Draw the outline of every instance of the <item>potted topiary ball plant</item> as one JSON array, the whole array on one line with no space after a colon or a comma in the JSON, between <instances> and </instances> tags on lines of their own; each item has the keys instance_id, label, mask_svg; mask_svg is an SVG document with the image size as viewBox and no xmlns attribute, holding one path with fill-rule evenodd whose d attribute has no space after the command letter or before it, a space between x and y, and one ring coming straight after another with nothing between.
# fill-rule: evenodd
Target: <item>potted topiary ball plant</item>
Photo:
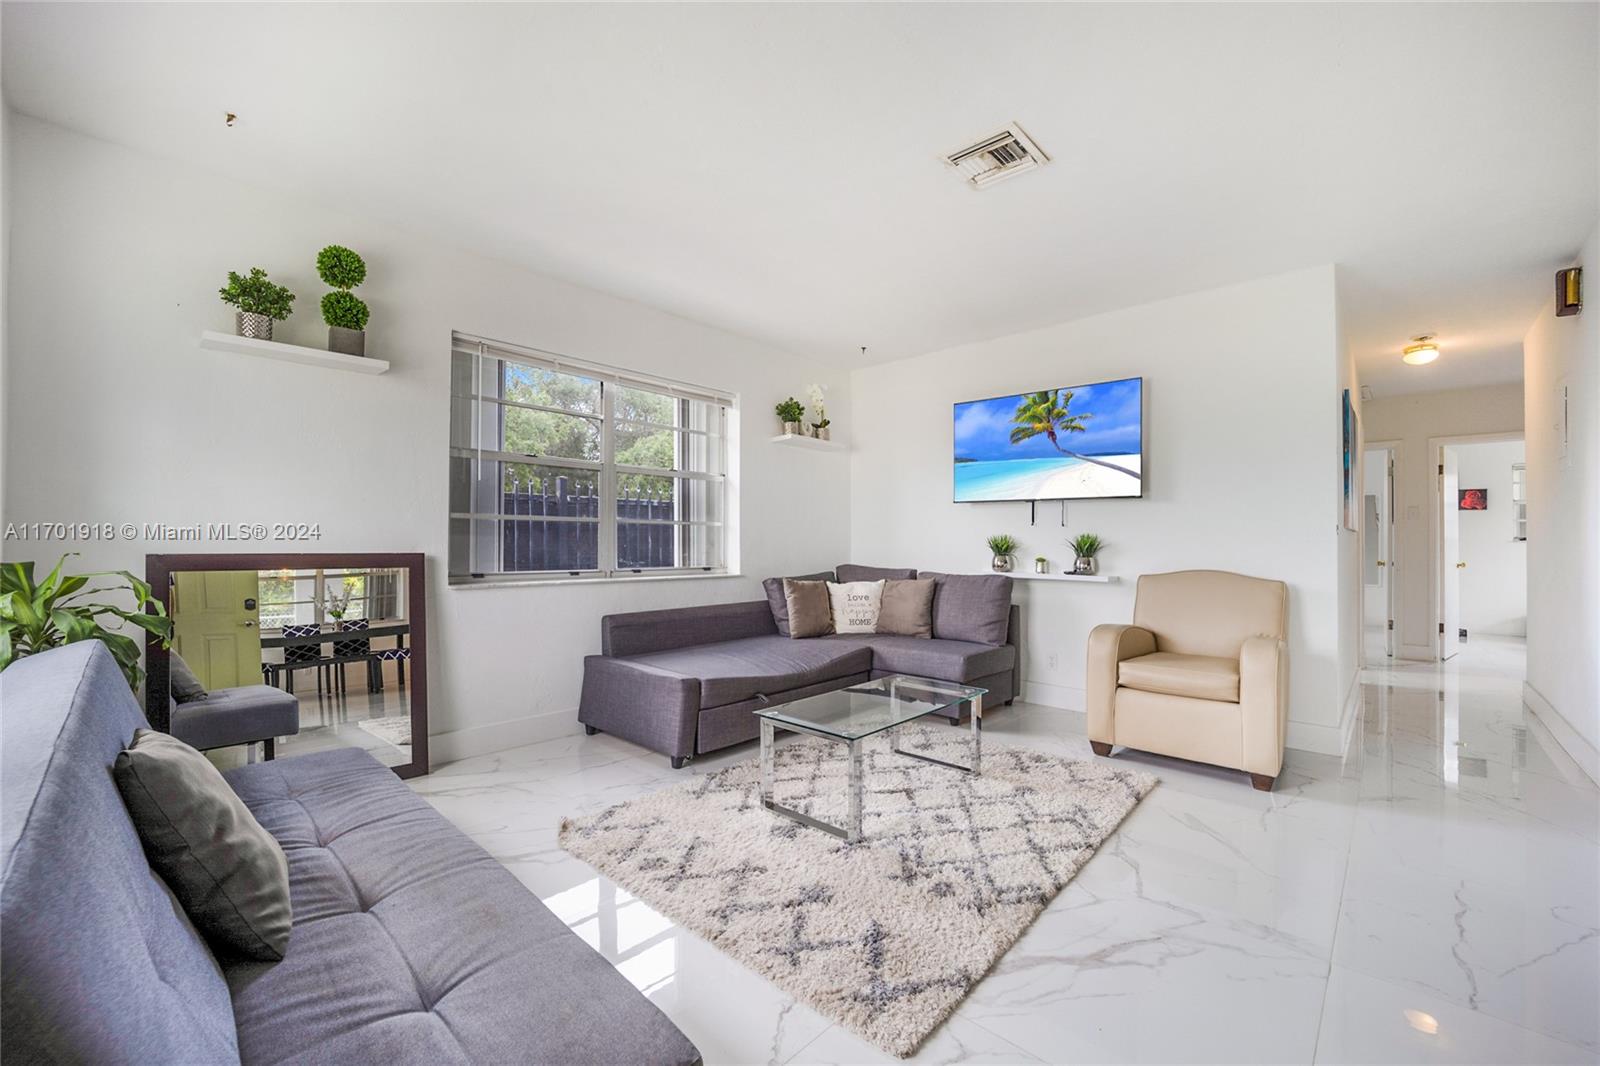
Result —
<instances>
[{"instance_id":1,"label":"potted topiary ball plant","mask_svg":"<svg viewBox=\"0 0 1600 1066\"><path fill-rule=\"evenodd\" d=\"M223 303L236 307L236 332L238 336L271 341L274 323L289 318L295 296L287 288L274 284L263 269L253 266L246 277L230 270L226 285L218 290Z\"/></svg>"},{"instance_id":2,"label":"potted topiary ball plant","mask_svg":"<svg viewBox=\"0 0 1600 1066\"><path fill-rule=\"evenodd\" d=\"M324 321L329 327L329 351L364 357L364 332L370 313L368 306L350 291L365 280L366 266L360 255L345 246L329 245L318 253L316 263L319 277L335 290L322 297L321 308Z\"/></svg>"}]
</instances>

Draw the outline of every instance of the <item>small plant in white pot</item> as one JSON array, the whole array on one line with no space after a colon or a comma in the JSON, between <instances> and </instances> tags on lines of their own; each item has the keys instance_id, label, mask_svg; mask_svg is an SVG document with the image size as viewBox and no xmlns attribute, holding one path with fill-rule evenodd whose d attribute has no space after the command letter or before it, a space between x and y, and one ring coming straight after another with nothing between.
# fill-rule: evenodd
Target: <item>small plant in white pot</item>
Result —
<instances>
[{"instance_id":1,"label":"small plant in white pot","mask_svg":"<svg viewBox=\"0 0 1600 1066\"><path fill-rule=\"evenodd\" d=\"M1085 575L1094 575L1097 570L1097 554L1105 544L1098 535L1091 533L1082 533L1069 542L1075 553L1074 573Z\"/></svg>"},{"instance_id":2,"label":"small plant in white pot","mask_svg":"<svg viewBox=\"0 0 1600 1066\"><path fill-rule=\"evenodd\" d=\"M820 440L827 440L831 439L830 421L825 414L825 387L819 384L814 384L809 387L808 397L816 413L816 420L811 424L812 436Z\"/></svg>"},{"instance_id":3,"label":"small plant in white pot","mask_svg":"<svg viewBox=\"0 0 1600 1066\"><path fill-rule=\"evenodd\" d=\"M1010 572L1014 565L1014 555L1017 545L1016 540L1009 535L993 535L987 539L987 544L993 556L992 569L997 572Z\"/></svg>"},{"instance_id":4,"label":"small plant in white pot","mask_svg":"<svg viewBox=\"0 0 1600 1066\"><path fill-rule=\"evenodd\" d=\"M370 313L368 306L350 291L365 280L366 266L360 255L348 248L330 244L318 253L316 263L319 277L335 290L322 297L321 308L324 320L329 327L329 351L364 357L364 332Z\"/></svg>"},{"instance_id":5,"label":"small plant in white pot","mask_svg":"<svg viewBox=\"0 0 1600 1066\"><path fill-rule=\"evenodd\" d=\"M776 405L775 410L777 416L782 424L783 433L791 435L804 436L803 420L804 416L804 406L792 396Z\"/></svg>"},{"instance_id":6,"label":"small plant in white pot","mask_svg":"<svg viewBox=\"0 0 1600 1066\"><path fill-rule=\"evenodd\" d=\"M218 290L223 303L236 307L236 334L241 337L264 340L272 340L273 322L288 319L296 296L286 288L273 283L262 268L254 267L244 276L230 270L226 284Z\"/></svg>"}]
</instances>

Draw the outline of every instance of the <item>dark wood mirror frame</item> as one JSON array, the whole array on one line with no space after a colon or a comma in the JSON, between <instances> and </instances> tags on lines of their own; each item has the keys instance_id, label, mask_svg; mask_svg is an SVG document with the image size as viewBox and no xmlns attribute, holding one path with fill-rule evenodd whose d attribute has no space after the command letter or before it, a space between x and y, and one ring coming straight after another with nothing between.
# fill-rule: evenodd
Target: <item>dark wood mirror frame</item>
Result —
<instances>
[{"instance_id":1,"label":"dark wood mirror frame","mask_svg":"<svg viewBox=\"0 0 1600 1066\"><path fill-rule=\"evenodd\" d=\"M392 767L400 778L411 778L429 773L428 744L425 561L423 553L220 553L212 554L146 554L146 579L155 595L171 613L171 575L181 572L236 570L324 569L341 568L405 569L407 573L407 609L410 625L410 714L412 734L412 761ZM154 730L169 732L169 653L153 635L146 634L146 716Z\"/></svg>"}]
</instances>

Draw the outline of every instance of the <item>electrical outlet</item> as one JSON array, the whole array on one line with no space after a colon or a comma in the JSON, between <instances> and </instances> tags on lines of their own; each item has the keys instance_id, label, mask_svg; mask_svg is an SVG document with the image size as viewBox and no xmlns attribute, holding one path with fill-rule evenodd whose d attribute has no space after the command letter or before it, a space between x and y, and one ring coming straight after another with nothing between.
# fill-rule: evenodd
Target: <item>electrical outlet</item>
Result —
<instances>
[{"instance_id":1,"label":"electrical outlet","mask_svg":"<svg viewBox=\"0 0 1600 1066\"><path fill-rule=\"evenodd\" d=\"M1053 671L1058 669L1058 655L1055 653L1050 653L1047 658L1047 664L1049 669Z\"/></svg>"}]
</instances>

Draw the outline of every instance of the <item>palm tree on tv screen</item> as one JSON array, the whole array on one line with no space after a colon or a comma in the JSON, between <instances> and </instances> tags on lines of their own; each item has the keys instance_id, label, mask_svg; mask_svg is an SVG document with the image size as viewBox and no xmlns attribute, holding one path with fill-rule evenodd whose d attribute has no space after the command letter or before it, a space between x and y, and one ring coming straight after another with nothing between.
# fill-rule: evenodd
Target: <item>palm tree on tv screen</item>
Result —
<instances>
[{"instance_id":1,"label":"palm tree on tv screen","mask_svg":"<svg viewBox=\"0 0 1600 1066\"><path fill-rule=\"evenodd\" d=\"M1141 476L1132 470L1066 449L1061 445L1060 435L1086 432L1087 428L1083 423L1094 416L1090 413L1074 414L1069 411L1074 394L1070 389L1059 392L1047 390L1022 396L1013 418L1016 424L1010 433L1010 443L1015 444L1043 434L1059 452L1070 457L1120 472L1137 479Z\"/></svg>"}]
</instances>

